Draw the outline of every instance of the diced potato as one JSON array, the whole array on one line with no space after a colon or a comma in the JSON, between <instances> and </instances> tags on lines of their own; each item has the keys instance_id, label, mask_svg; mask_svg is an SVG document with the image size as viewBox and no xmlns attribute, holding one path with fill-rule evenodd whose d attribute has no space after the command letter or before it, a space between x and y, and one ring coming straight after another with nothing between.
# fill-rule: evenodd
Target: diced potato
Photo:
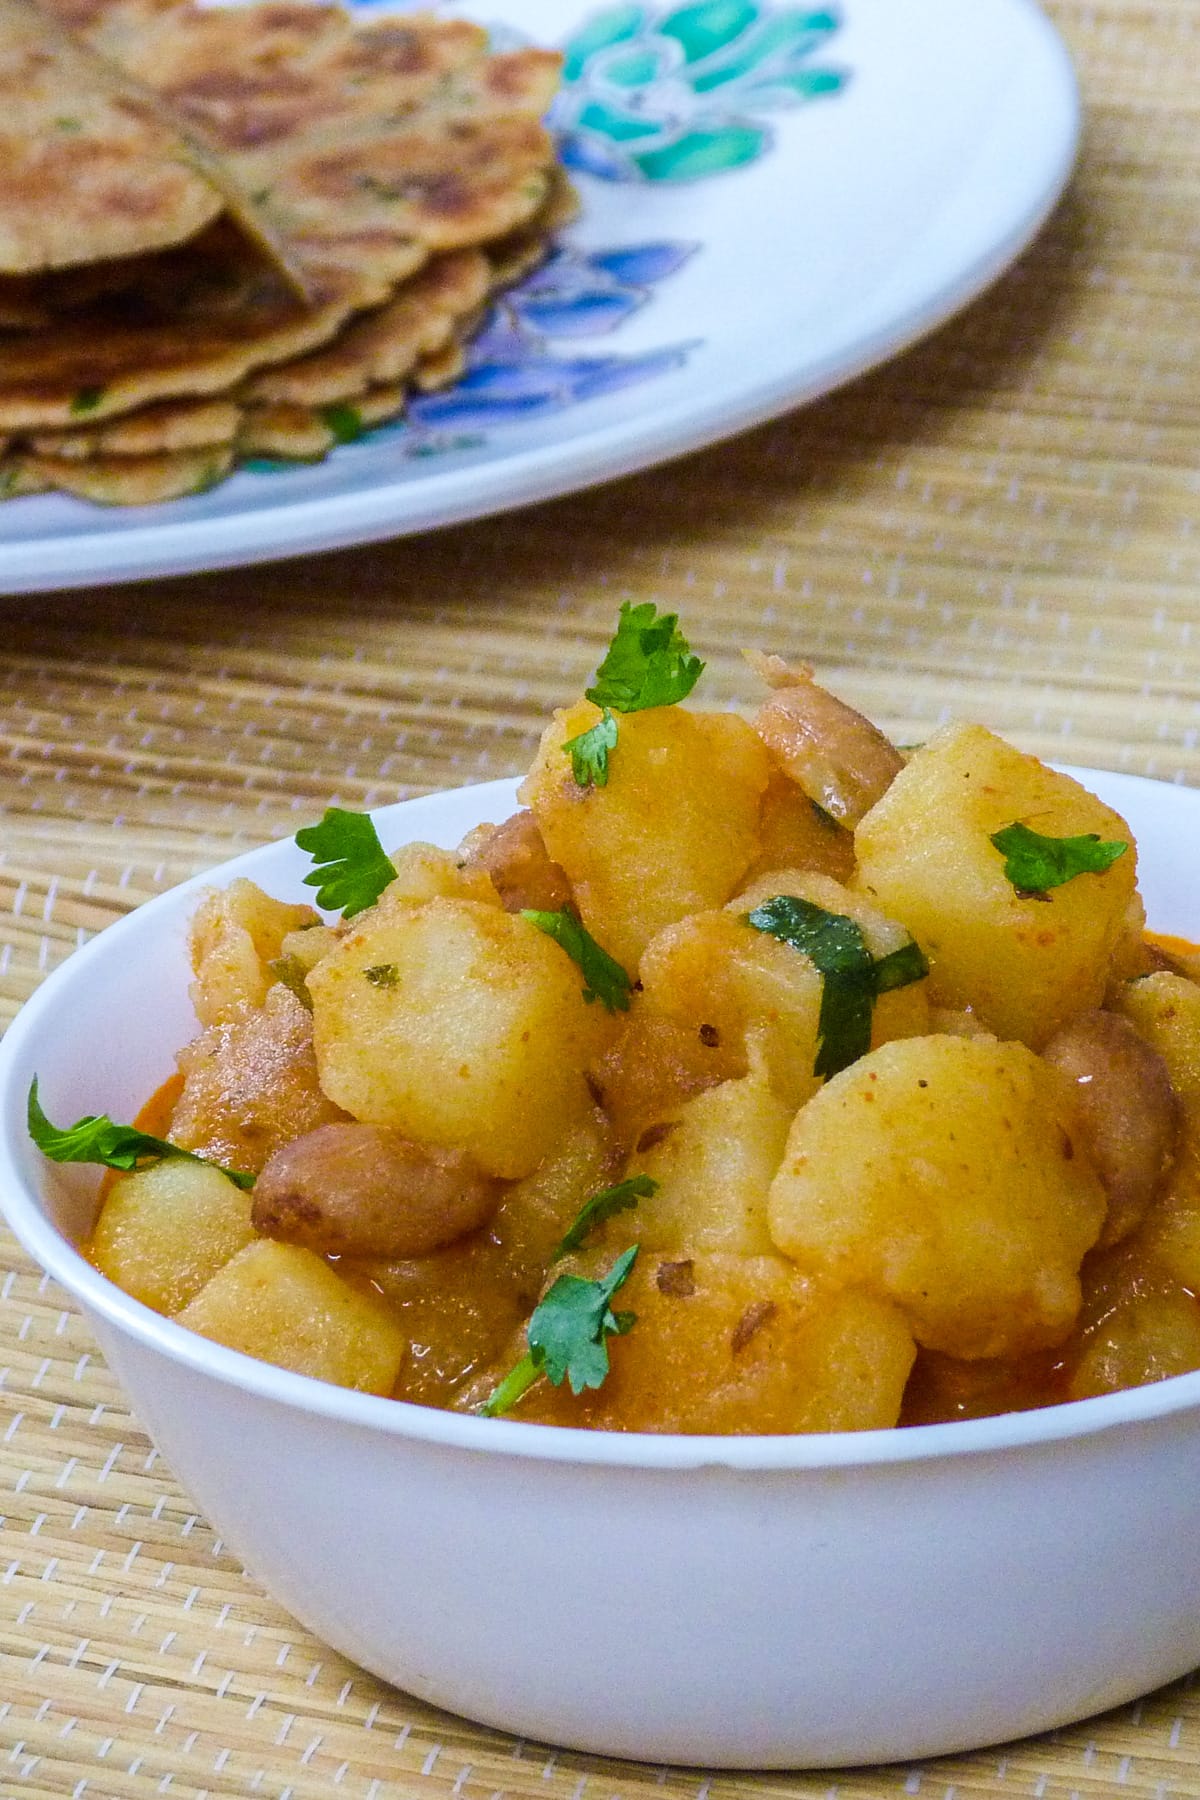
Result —
<instances>
[{"instance_id":1,"label":"diced potato","mask_svg":"<svg viewBox=\"0 0 1200 1800\"><path fill-rule=\"evenodd\" d=\"M826 911L851 918L859 925L872 958L878 961L909 944L913 937L907 926L890 917L863 896L823 873L794 870L777 870L764 873L729 901L728 910L742 916L777 895L791 895L804 899ZM876 999L872 1017L872 1048L896 1038L926 1034L929 1030L929 1005L925 980L887 991Z\"/></svg>"},{"instance_id":2,"label":"diced potato","mask_svg":"<svg viewBox=\"0 0 1200 1800\"><path fill-rule=\"evenodd\" d=\"M732 911L700 912L658 933L643 956L639 971L647 1003L661 1014L699 1034L737 1060L739 1072L748 1068L752 1053L759 1055L777 1095L792 1112L819 1086L814 1070L823 979L809 959L773 936L754 930Z\"/></svg>"},{"instance_id":3,"label":"diced potato","mask_svg":"<svg viewBox=\"0 0 1200 1800\"><path fill-rule=\"evenodd\" d=\"M1075 1141L1077 1128L1066 1080L1019 1044L937 1036L896 1041L872 1052L828 1082L798 1114L768 1204L772 1238L800 1266L890 1298L903 1309L919 1343L964 1358L1019 1356L1064 1338L1080 1306L1079 1266L1102 1227L1106 1203L1102 1184Z\"/></svg>"},{"instance_id":4,"label":"diced potato","mask_svg":"<svg viewBox=\"0 0 1200 1800\"><path fill-rule=\"evenodd\" d=\"M195 977L191 991L197 1017L207 1027L235 1020L247 1010L261 1007L275 978L268 965L282 955L285 936L320 921L312 906L289 905L272 898L250 881L239 877L223 890L212 890L203 897L191 925L191 956Z\"/></svg>"},{"instance_id":5,"label":"diced potato","mask_svg":"<svg viewBox=\"0 0 1200 1800\"><path fill-rule=\"evenodd\" d=\"M683 1254L685 1249L748 1256L773 1254L773 1246L767 1227L767 1194L785 1150L792 1111L773 1095L762 1076L750 1076L714 1087L692 1099L648 1136L656 1140L638 1152L630 1171L651 1176L660 1186L651 1198L640 1200L635 1213L618 1215L612 1227L617 1231L627 1227L647 1250Z\"/></svg>"},{"instance_id":6,"label":"diced potato","mask_svg":"<svg viewBox=\"0 0 1200 1800\"><path fill-rule=\"evenodd\" d=\"M369 920L389 915L396 909L421 905L434 898L467 899L495 907L501 907L501 900L485 868L468 860L464 853L446 850L423 842L413 842L399 848L391 858L397 872L396 880L385 889L376 907L357 916L353 924L360 928Z\"/></svg>"},{"instance_id":7,"label":"diced potato","mask_svg":"<svg viewBox=\"0 0 1200 1800\"><path fill-rule=\"evenodd\" d=\"M794 1112L820 1084L815 1074L823 980L815 965L801 951L747 924L746 915L769 898L786 895L802 898L828 911L851 917L861 926L869 951L877 960L910 942L910 934L863 898L826 876L796 869L767 872L735 897L723 911L698 913L658 933L643 956L639 971L647 1002L661 1013L693 1029L703 1028L736 1055L740 1068L748 1067L753 1056L762 1060L776 1094ZM872 1044L928 1032L928 1008L923 981L880 995L873 1010Z\"/></svg>"},{"instance_id":8,"label":"diced potato","mask_svg":"<svg viewBox=\"0 0 1200 1800\"><path fill-rule=\"evenodd\" d=\"M163 1313L174 1314L233 1256L256 1237L251 1221L251 1197L216 1169L182 1158L169 1158L146 1169L115 1179L106 1196L89 1245L89 1257L100 1272L137 1299Z\"/></svg>"},{"instance_id":9,"label":"diced potato","mask_svg":"<svg viewBox=\"0 0 1200 1800\"><path fill-rule=\"evenodd\" d=\"M777 769L773 771L763 798L759 821L760 853L745 879L748 886L760 875L779 869L800 869L823 873L845 883L850 878L855 864L854 835L814 804L797 784Z\"/></svg>"},{"instance_id":10,"label":"diced potato","mask_svg":"<svg viewBox=\"0 0 1200 1800\"><path fill-rule=\"evenodd\" d=\"M172 1140L225 1166L258 1174L274 1151L294 1138L346 1116L320 1089L313 1046L312 1017L295 995L279 984L270 989L263 1007L208 1030L180 1052L177 1061L185 1080L172 1116L170 1134Z\"/></svg>"},{"instance_id":11,"label":"diced potato","mask_svg":"<svg viewBox=\"0 0 1200 1800\"><path fill-rule=\"evenodd\" d=\"M722 905L741 881L760 851L759 815L770 772L766 750L747 723L734 715L690 712L674 705L620 716L618 746L610 753L607 786L582 788L576 784L564 743L591 728L602 715L590 702L583 701L555 714L519 795L535 816L549 855L566 873L586 928L631 972L654 933L691 912Z\"/></svg>"},{"instance_id":12,"label":"diced potato","mask_svg":"<svg viewBox=\"0 0 1200 1800\"><path fill-rule=\"evenodd\" d=\"M913 1356L912 1338L897 1309L863 1293L836 1290L804 1279L781 1258L708 1255L671 1259L644 1250L613 1304L638 1318L627 1336L609 1339L610 1373L602 1388L573 1397L568 1386L537 1382L512 1416L550 1423L630 1431L697 1433L792 1433L883 1428L895 1425ZM602 1266L594 1257L579 1266L594 1278Z\"/></svg>"},{"instance_id":13,"label":"diced potato","mask_svg":"<svg viewBox=\"0 0 1200 1800\"><path fill-rule=\"evenodd\" d=\"M1068 1391L1070 1399L1082 1399L1143 1385L1200 1368L1200 1305L1192 1294L1179 1287L1169 1291L1130 1296L1112 1309L1086 1340L1072 1370Z\"/></svg>"},{"instance_id":14,"label":"diced potato","mask_svg":"<svg viewBox=\"0 0 1200 1800\"><path fill-rule=\"evenodd\" d=\"M916 752L857 829L858 887L912 931L929 958L931 1000L946 1007L970 1007L1002 1038L1019 1038L1036 1050L1075 1012L1101 1005L1115 951L1122 941L1137 871L1131 831L1120 817L1073 780L1024 755L977 725L947 727ZM1048 836L1098 835L1130 846L1104 874L1082 874L1040 898L1020 896L1004 875L1004 856L989 842L992 833L1020 821Z\"/></svg>"},{"instance_id":15,"label":"diced potato","mask_svg":"<svg viewBox=\"0 0 1200 1800\"><path fill-rule=\"evenodd\" d=\"M315 1045L322 1087L333 1100L361 1121L394 1127L419 1142L468 1149L487 1172L507 1179L528 1175L562 1136L590 1112L592 1104L583 1071L616 1030L601 1005L584 1003L580 971L560 947L523 917L471 900L436 898L416 907L381 910L349 931L307 979L314 1006Z\"/></svg>"},{"instance_id":16,"label":"diced potato","mask_svg":"<svg viewBox=\"0 0 1200 1800\"><path fill-rule=\"evenodd\" d=\"M338 1385L381 1395L392 1394L409 1348L403 1328L378 1298L351 1288L315 1251L262 1239L245 1247L213 1277L176 1316L179 1323L228 1347L296 1372Z\"/></svg>"},{"instance_id":17,"label":"diced potato","mask_svg":"<svg viewBox=\"0 0 1200 1800\"><path fill-rule=\"evenodd\" d=\"M613 1042L589 1069L589 1082L609 1120L618 1143L628 1149L634 1148L644 1130L657 1124L692 1095L723 1081L746 1073L747 1065L742 1047L721 1041L719 1032L706 1021L683 1024L660 1013L642 994L635 993L632 1004Z\"/></svg>"}]
</instances>

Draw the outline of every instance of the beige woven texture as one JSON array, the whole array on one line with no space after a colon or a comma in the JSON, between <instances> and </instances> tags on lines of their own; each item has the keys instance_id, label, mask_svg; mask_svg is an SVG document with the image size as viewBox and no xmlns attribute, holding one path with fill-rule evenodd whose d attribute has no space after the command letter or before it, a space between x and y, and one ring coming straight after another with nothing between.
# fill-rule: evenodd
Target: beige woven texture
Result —
<instances>
[{"instance_id":1,"label":"beige woven texture","mask_svg":"<svg viewBox=\"0 0 1200 1800\"><path fill-rule=\"evenodd\" d=\"M1056 757L1200 783L1200 124L1198 0L1058 0L1052 10L1076 53L1088 114L1086 150L1074 189L1032 252L982 301L925 345L839 396L671 468L499 521L304 563L146 586L0 603L0 1016L7 1020L44 974L93 932L179 878L243 848L291 832L332 800L358 806L517 771L528 760L542 716L593 668L623 597L676 608L710 663L709 698L750 698L741 645L809 655L831 683L909 740L951 712L976 717ZM352 1800L640 1800L661 1792L707 1800L752 1796L1137 1797L1200 1795L1200 1699L1190 1682L1055 1736L925 1766L815 1775L724 1776L621 1765L510 1740L430 1711L339 1660L263 1596L193 1509L125 1406L69 1300L0 1235L0 1800L222 1796Z\"/></svg>"}]
</instances>

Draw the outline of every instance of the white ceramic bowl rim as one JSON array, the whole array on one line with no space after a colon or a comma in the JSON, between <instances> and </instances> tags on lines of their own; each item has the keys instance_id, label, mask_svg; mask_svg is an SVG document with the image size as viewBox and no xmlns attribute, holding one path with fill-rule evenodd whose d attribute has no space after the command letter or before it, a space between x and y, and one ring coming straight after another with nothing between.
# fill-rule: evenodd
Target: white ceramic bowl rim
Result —
<instances>
[{"instance_id":1,"label":"white ceramic bowl rim","mask_svg":"<svg viewBox=\"0 0 1200 1800\"><path fill-rule=\"evenodd\" d=\"M20 1076L44 1019L66 986L85 972L92 954L108 954L186 896L247 871L263 852L256 849L171 889L104 930L51 975L28 1001L0 1043L0 1211L28 1253L85 1306L171 1360L282 1405L426 1443L535 1460L654 1470L712 1467L759 1472L895 1464L948 1456L982 1454L1072 1439L1166 1416L1200 1404L1200 1370L1102 1397L1033 1410L933 1425L817 1435L724 1437L594 1431L463 1415L343 1389L255 1359L192 1333L132 1298L93 1268L48 1219L29 1175L25 1088ZM496 781L473 791L511 799L514 783ZM1109 784L1161 789L1163 784L1108 774Z\"/></svg>"}]
</instances>

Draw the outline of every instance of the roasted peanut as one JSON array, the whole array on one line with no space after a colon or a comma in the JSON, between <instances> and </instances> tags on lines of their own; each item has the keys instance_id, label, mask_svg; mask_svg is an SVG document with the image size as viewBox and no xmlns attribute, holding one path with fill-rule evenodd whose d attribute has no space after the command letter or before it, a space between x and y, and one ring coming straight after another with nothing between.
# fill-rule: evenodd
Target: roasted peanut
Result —
<instances>
[{"instance_id":1,"label":"roasted peanut","mask_svg":"<svg viewBox=\"0 0 1200 1800\"><path fill-rule=\"evenodd\" d=\"M500 1189L465 1152L415 1143L393 1129L353 1122L326 1125L282 1147L270 1159L255 1185L252 1218L259 1233L330 1254L404 1258L424 1255L448 1245L488 1221L498 1202Z\"/></svg>"},{"instance_id":2,"label":"roasted peanut","mask_svg":"<svg viewBox=\"0 0 1200 1800\"><path fill-rule=\"evenodd\" d=\"M1177 1129L1178 1107L1164 1060L1123 1017L1100 1009L1081 1013L1052 1037L1042 1051L1043 1057L1071 1079L1085 1133L1086 1147L1108 1193L1108 1211L1099 1244L1115 1244L1137 1225L1148 1208L1170 1159Z\"/></svg>"},{"instance_id":3,"label":"roasted peanut","mask_svg":"<svg viewBox=\"0 0 1200 1800\"><path fill-rule=\"evenodd\" d=\"M480 826L465 839L461 849L468 866L481 868L490 878L506 910L512 912L528 908L551 911L561 909L571 901L571 887L563 870L551 860L532 812L521 809L498 826Z\"/></svg>"},{"instance_id":4,"label":"roasted peanut","mask_svg":"<svg viewBox=\"0 0 1200 1800\"><path fill-rule=\"evenodd\" d=\"M808 665L789 666L778 656L748 655L749 662L774 692L759 710L753 725L777 764L815 802L837 822L853 829L884 793L903 765L903 758L882 732L863 716L814 682Z\"/></svg>"}]
</instances>

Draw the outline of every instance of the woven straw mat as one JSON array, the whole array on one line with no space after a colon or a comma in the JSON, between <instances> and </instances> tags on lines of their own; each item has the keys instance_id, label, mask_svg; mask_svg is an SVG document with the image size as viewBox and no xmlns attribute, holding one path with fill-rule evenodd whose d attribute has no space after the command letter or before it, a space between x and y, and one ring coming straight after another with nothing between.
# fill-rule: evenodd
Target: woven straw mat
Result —
<instances>
[{"instance_id":1,"label":"woven straw mat","mask_svg":"<svg viewBox=\"0 0 1200 1800\"><path fill-rule=\"evenodd\" d=\"M45 973L98 929L192 871L295 829L331 801L357 807L520 770L547 710L591 673L626 596L679 610L693 642L710 660L709 697L749 702L753 683L736 654L745 643L812 657L823 677L907 742L952 712L982 719L1040 754L1200 782L1200 305L1196 293L1200 241L1200 4L1195 0L1058 0L1051 9L1076 53L1088 114L1085 154L1072 191L1033 250L987 297L921 347L836 397L668 469L492 522L297 564L144 586L0 602L0 1017L8 1019ZM0 1235L0 1799L265 1796L272 1800L638 1800L663 1792L695 1800L756 1796L1200 1797L1200 1697L1187 1680L1134 1706L1049 1737L925 1766L789 1776L720 1776L612 1763L509 1739L426 1709L338 1659L264 1597L193 1509L129 1412L68 1299Z\"/></svg>"}]
</instances>

